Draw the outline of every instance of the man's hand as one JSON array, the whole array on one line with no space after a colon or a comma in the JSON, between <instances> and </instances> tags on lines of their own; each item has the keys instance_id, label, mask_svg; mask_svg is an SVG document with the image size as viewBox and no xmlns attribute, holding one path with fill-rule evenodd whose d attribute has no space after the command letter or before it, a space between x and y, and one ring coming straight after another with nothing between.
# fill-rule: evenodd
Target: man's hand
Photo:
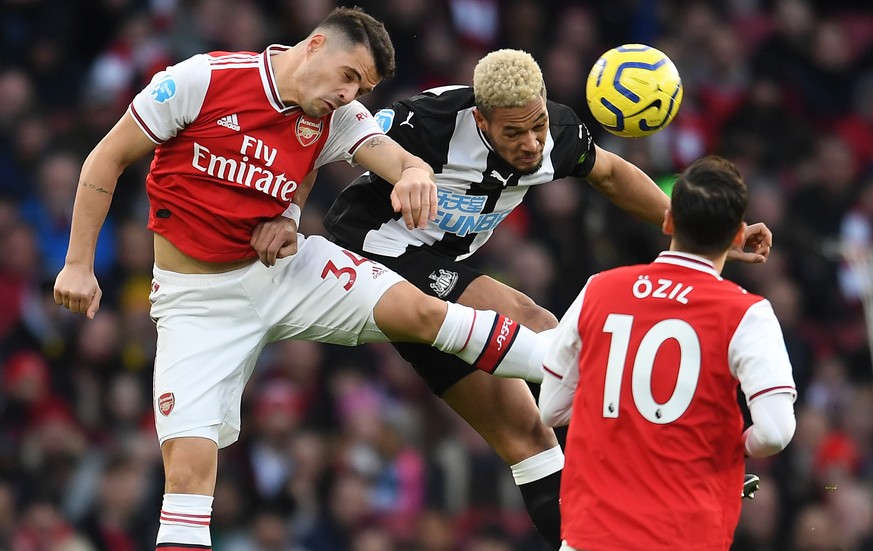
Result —
<instances>
[{"instance_id":1,"label":"man's hand","mask_svg":"<svg viewBox=\"0 0 873 551\"><path fill-rule=\"evenodd\" d=\"M283 258L297 254L297 225L294 220L282 216L278 216L272 219L262 222L255 227L250 243L258 254L260 261L267 267L274 266L278 258Z\"/></svg>"},{"instance_id":2,"label":"man's hand","mask_svg":"<svg viewBox=\"0 0 873 551\"><path fill-rule=\"evenodd\" d=\"M85 314L88 319L93 319L99 309L102 293L92 268L76 264L66 264L56 278L53 294L56 304L61 305L75 313Z\"/></svg>"},{"instance_id":3,"label":"man's hand","mask_svg":"<svg viewBox=\"0 0 873 551\"><path fill-rule=\"evenodd\" d=\"M396 212L401 212L405 223L408 229L418 228L422 229L426 228L429 221L435 220L437 213L437 188L431 172L415 167L411 167L404 170L401 177L394 186L391 195L392 208Z\"/></svg>"},{"instance_id":4,"label":"man's hand","mask_svg":"<svg viewBox=\"0 0 873 551\"><path fill-rule=\"evenodd\" d=\"M736 260L748 263L762 263L766 262L770 252L773 237L771 232L763 222L746 226L744 246L731 248L728 252L727 260ZM746 249L752 249L747 252Z\"/></svg>"},{"instance_id":5,"label":"man's hand","mask_svg":"<svg viewBox=\"0 0 873 551\"><path fill-rule=\"evenodd\" d=\"M401 213L407 229L426 228L429 220L435 220L437 215L437 189L432 168L420 158L407 151L388 136L378 135L373 137L355 152L354 160L363 167L379 176L394 186L390 198L393 210Z\"/></svg>"},{"instance_id":6,"label":"man's hand","mask_svg":"<svg viewBox=\"0 0 873 551\"><path fill-rule=\"evenodd\" d=\"M742 495L742 499L755 499L755 494L760 488L760 479L757 475L750 473L745 474Z\"/></svg>"}]
</instances>

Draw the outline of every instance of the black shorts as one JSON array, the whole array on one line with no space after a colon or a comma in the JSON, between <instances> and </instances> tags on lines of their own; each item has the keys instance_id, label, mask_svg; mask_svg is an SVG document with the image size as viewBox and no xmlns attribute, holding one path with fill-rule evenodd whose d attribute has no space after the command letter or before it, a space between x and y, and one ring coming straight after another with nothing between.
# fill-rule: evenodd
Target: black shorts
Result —
<instances>
[{"instance_id":1,"label":"black shorts","mask_svg":"<svg viewBox=\"0 0 873 551\"><path fill-rule=\"evenodd\" d=\"M387 266L427 294L447 301L456 302L465 289L482 273L453 259L435 254L426 249L414 249L398 257L388 257L366 253L338 240L330 239L343 247ZM437 396L441 396L445 391L466 376L477 370L458 357L440 351L432 346L415 343L392 343L404 359L411 363L413 367Z\"/></svg>"}]
</instances>

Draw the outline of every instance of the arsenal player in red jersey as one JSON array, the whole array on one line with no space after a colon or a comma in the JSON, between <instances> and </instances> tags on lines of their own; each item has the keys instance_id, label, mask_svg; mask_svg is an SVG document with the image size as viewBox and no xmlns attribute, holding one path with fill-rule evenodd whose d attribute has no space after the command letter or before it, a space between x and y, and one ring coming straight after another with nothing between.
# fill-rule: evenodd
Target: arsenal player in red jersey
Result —
<instances>
[{"instance_id":1,"label":"arsenal player in red jersey","mask_svg":"<svg viewBox=\"0 0 873 551\"><path fill-rule=\"evenodd\" d=\"M365 107L356 100L394 72L394 51L383 25L359 9L338 8L295 47L272 45L263 52L214 52L194 56L155 74L150 85L134 98L128 111L88 156L81 171L66 262L54 285L55 302L93 319L102 295L93 268L95 245L120 173L134 160L155 151L146 185L150 207L148 227L154 231L155 267L150 299L158 336L154 376L154 409L166 480L156 547L165 551L211 549L210 521L219 450L239 438L241 395L262 347L270 341L293 338L348 345L391 339L429 344L495 375L540 380L544 339L491 310L477 310L428 296L390 270L319 237L296 235L300 210L318 167L339 160L360 164L392 184L391 202L409 227L422 226L436 216L436 190L432 168L385 136ZM283 258L261 264L252 244L258 223L286 212L295 240L282 248Z\"/></svg>"},{"instance_id":2,"label":"arsenal player in red jersey","mask_svg":"<svg viewBox=\"0 0 873 551\"><path fill-rule=\"evenodd\" d=\"M746 456L765 457L783 450L794 434L795 385L780 327L769 302L720 277L729 247L742 243L748 195L745 184L734 166L724 159L709 156L693 163L677 180L662 229L672 237L670 248L650 264L617 268L592 276L558 325L554 341L546 355L539 405L543 421L552 427L569 423L561 492L563 550L626 551L728 550L739 518ZM749 407L753 424L745 430L737 397L738 384Z\"/></svg>"}]
</instances>

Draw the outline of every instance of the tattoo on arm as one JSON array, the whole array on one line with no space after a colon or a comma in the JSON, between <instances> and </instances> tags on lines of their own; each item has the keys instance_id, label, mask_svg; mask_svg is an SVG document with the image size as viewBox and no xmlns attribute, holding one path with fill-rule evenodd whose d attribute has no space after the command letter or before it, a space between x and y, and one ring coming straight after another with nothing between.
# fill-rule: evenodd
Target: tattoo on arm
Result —
<instances>
[{"instance_id":1,"label":"tattoo on arm","mask_svg":"<svg viewBox=\"0 0 873 551\"><path fill-rule=\"evenodd\" d=\"M113 192L106 189L101 186L97 186L93 184L90 184L84 181L80 182L81 187L90 189L103 194L113 195Z\"/></svg>"},{"instance_id":2,"label":"tattoo on arm","mask_svg":"<svg viewBox=\"0 0 873 551\"><path fill-rule=\"evenodd\" d=\"M374 138L373 138L367 142L366 147L370 148L374 148L384 144L385 143L386 143L384 138L382 137L376 137Z\"/></svg>"}]
</instances>

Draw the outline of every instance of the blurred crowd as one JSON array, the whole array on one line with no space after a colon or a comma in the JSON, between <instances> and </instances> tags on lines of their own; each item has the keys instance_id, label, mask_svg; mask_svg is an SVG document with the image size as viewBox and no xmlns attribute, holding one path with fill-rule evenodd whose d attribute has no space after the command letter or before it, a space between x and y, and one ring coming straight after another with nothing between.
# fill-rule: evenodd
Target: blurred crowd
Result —
<instances>
[{"instance_id":1,"label":"blurred crowd","mask_svg":"<svg viewBox=\"0 0 873 551\"><path fill-rule=\"evenodd\" d=\"M728 265L725 276L770 299L782 323L799 390L797 436L781 456L747 463L763 480L757 499L745 502L734 550L867 551L873 549L873 374L865 299L873 316L873 10L868 1L745 0L713 1L360 0L356 3L384 21L397 47L398 75L363 100L373 110L430 86L471 82L473 65L486 52L503 46L528 50L541 62L550 99L571 105L593 130L599 145L636 163L666 188L687 163L705 153L720 153L740 165L752 193L750 221L765 221L775 234L775 247L765 265ZM98 315L90 322L53 304L52 284L65 256L80 164L155 71L195 53L214 50L262 50L270 43L295 44L338 3L326 0L0 0L0 551L151 551L164 487L150 399L155 337L148 300L153 255L144 187L148 158L123 173L97 251L96 267L104 295ZM389 344L347 348L288 341L267 347L244 396L242 439L222 453L212 524L215 551L538 551L545 548L534 533L507 468L481 439L432 394ZM593 271L652 259L668 242L659 229L629 218L577 179L538 186L473 260L478 268L520 289L560 316ZM584 93L587 71L604 50L629 41L654 45L672 57L684 80L685 98L677 119L661 133L645 139L618 139L600 130L588 114ZM322 234L321 216L359 169L339 164L323 169L303 215L302 232Z\"/></svg>"}]
</instances>

